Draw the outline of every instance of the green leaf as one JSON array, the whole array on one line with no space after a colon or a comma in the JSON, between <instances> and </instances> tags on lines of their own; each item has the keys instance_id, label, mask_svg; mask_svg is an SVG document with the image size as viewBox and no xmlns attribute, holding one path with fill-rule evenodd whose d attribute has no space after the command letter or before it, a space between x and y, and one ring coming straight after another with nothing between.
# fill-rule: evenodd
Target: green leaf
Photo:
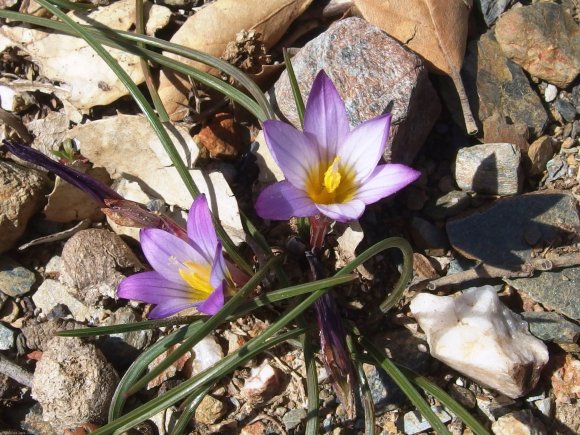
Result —
<instances>
[{"instance_id":1,"label":"green leaf","mask_svg":"<svg viewBox=\"0 0 580 435\"><path fill-rule=\"evenodd\" d=\"M284 60L286 67L295 104L301 125L303 128L304 120L304 116L305 108L304 104L297 80L295 75L291 61L286 49L284 47L283 54Z\"/></svg>"}]
</instances>

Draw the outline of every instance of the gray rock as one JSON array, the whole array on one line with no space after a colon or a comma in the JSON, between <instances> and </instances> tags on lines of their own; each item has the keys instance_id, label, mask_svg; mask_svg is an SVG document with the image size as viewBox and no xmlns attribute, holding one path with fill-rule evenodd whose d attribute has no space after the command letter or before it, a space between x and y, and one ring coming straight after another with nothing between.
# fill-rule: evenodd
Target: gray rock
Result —
<instances>
[{"instance_id":1,"label":"gray rock","mask_svg":"<svg viewBox=\"0 0 580 435\"><path fill-rule=\"evenodd\" d=\"M488 32L480 37L479 41L474 41L468 45L463 68L466 90L470 100L479 102L479 119L483 124L486 119L499 115L503 118L508 118L514 124L526 124L532 137L539 137L544 129L548 119L546 112L539 97L531 86L522 68L503 55L492 31Z\"/></svg>"},{"instance_id":2,"label":"gray rock","mask_svg":"<svg viewBox=\"0 0 580 435\"><path fill-rule=\"evenodd\" d=\"M461 148L457 155L455 163L455 179L459 189L485 194L507 196L519 193L522 183L520 167L521 153L517 146L507 143L489 143Z\"/></svg>"},{"instance_id":3,"label":"gray rock","mask_svg":"<svg viewBox=\"0 0 580 435\"><path fill-rule=\"evenodd\" d=\"M560 98L555 102L555 108L566 122L574 122L576 115L576 109L572 103L564 99Z\"/></svg>"},{"instance_id":4,"label":"gray rock","mask_svg":"<svg viewBox=\"0 0 580 435\"><path fill-rule=\"evenodd\" d=\"M416 216L411 219L411 234L414 242L417 247L430 253L447 249L449 245L449 243L445 234L442 230L430 222L419 217Z\"/></svg>"},{"instance_id":5,"label":"gray rock","mask_svg":"<svg viewBox=\"0 0 580 435\"><path fill-rule=\"evenodd\" d=\"M573 18L566 10L565 6L550 2L536 2L530 5L512 9L503 15L496 23L495 32L498 41L504 54L534 76L538 77L561 88L565 88L573 82L580 72L580 28Z\"/></svg>"},{"instance_id":6,"label":"gray rock","mask_svg":"<svg viewBox=\"0 0 580 435\"><path fill-rule=\"evenodd\" d=\"M14 344L15 336L15 332L11 329L7 327L0 323L0 350L8 350L13 348Z\"/></svg>"},{"instance_id":7,"label":"gray rock","mask_svg":"<svg viewBox=\"0 0 580 435\"><path fill-rule=\"evenodd\" d=\"M397 362L417 372L424 372L430 360L426 356L428 351L426 342L414 336L406 329L400 328L373 337L372 339L375 344L385 351L386 354ZM382 370L377 368L373 365L364 364L363 368L367 377L376 412L379 414L385 412L398 403L405 397L400 390L389 376Z\"/></svg>"},{"instance_id":8,"label":"gray rock","mask_svg":"<svg viewBox=\"0 0 580 435\"><path fill-rule=\"evenodd\" d=\"M84 321L90 318L98 317L97 310L88 307L72 295L74 290L59 282L51 279L46 279L40 286L32 297L35 306L41 310L47 316L57 305L61 304L66 306L72 314L75 319L79 321Z\"/></svg>"},{"instance_id":9,"label":"gray rock","mask_svg":"<svg viewBox=\"0 0 580 435\"><path fill-rule=\"evenodd\" d=\"M86 327L86 325L70 320L54 319L50 319L45 322L39 322L34 320L26 323L22 330L22 334L25 339L26 347L31 350L39 350L44 351L48 349L47 344L56 334L58 331L82 328Z\"/></svg>"},{"instance_id":10,"label":"gray rock","mask_svg":"<svg viewBox=\"0 0 580 435\"><path fill-rule=\"evenodd\" d=\"M552 398L545 398L533 402L536 407L543 415L549 419L553 418L554 410L554 402Z\"/></svg>"},{"instance_id":11,"label":"gray rock","mask_svg":"<svg viewBox=\"0 0 580 435\"><path fill-rule=\"evenodd\" d=\"M452 246L467 258L481 260L487 264L502 267L508 267L520 265L531 258L532 248L526 241L525 234L535 227L540 234L536 247L546 243L553 247L563 244L562 236L570 236L569 229L580 225L575 198L571 195L557 191L546 191L538 193L526 194L497 201L490 206L464 217L447 221L447 233ZM560 294L552 290L558 286L545 288L551 293Z\"/></svg>"},{"instance_id":12,"label":"gray rock","mask_svg":"<svg viewBox=\"0 0 580 435\"><path fill-rule=\"evenodd\" d=\"M392 112L393 122L389 139L390 155L394 161L411 162L427 137L439 114L440 106L437 95L429 81L424 63L418 56L403 47L400 43L369 23L359 18L349 18L337 22L321 35L306 44L291 61L293 65L303 97L306 102L314 77L323 68L336 86L345 103L351 127L386 112ZM287 74L285 71L269 94L272 102L291 123L298 127L299 122Z\"/></svg>"},{"instance_id":13,"label":"gray rock","mask_svg":"<svg viewBox=\"0 0 580 435\"><path fill-rule=\"evenodd\" d=\"M534 300L572 319L580 319L580 267L572 267L559 270L542 272L531 278L504 279L506 282L515 288L526 293Z\"/></svg>"},{"instance_id":14,"label":"gray rock","mask_svg":"<svg viewBox=\"0 0 580 435\"><path fill-rule=\"evenodd\" d=\"M290 410L283 415L282 421L285 426L286 430L291 430L295 428L306 418L307 414L306 410L303 408L296 408Z\"/></svg>"},{"instance_id":15,"label":"gray rock","mask_svg":"<svg viewBox=\"0 0 580 435\"><path fill-rule=\"evenodd\" d=\"M412 411L405 414L403 418L403 430L406 435L413 435L424 431L431 428L430 423L417 411ZM451 421L451 416L440 406L432 406L431 408L435 413L440 420L444 423Z\"/></svg>"},{"instance_id":16,"label":"gray rock","mask_svg":"<svg viewBox=\"0 0 580 435\"><path fill-rule=\"evenodd\" d=\"M580 326L553 312L525 312L520 315L528 322L529 328L531 333L542 340L560 343L576 343L580 335Z\"/></svg>"},{"instance_id":17,"label":"gray rock","mask_svg":"<svg viewBox=\"0 0 580 435\"><path fill-rule=\"evenodd\" d=\"M475 4L482 13L485 21L488 27L491 27L496 20L515 0L476 0Z\"/></svg>"},{"instance_id":18,"label":"gray rock","mask_svg":"<svg viewBox=\"0 0 580 435\"><path fill-rule=\"evenodd\" d=\"M115 288L126 275L144 268L142 264L131 250L118 235L110 231L102 229L87 229L77 233L66 242L62 252L63 265L62 278L73 290L73 295L88 305L95 305L104 297L115 298Z\"/></svg>"},{"instance_id":19,"label":"gray rock","mask_svg":"<svg viewBox=\"0 0 580 435\"><path fill-rule=\"evenodd\" d=\"M48 344L42 358L37 364L33 380L32 395L42 406L44 420L49 421L54 428L61 433L67 427L75 427L83 423L90 422L98 424L103 423L106 419L109 404L119 380L117 373L93 344L85 344L77 337L54 337Z\"/></svg>"},{"instance_id":20,"label":"gray rock","mask_svg":"<svg viewBox=\"0 0 580 435\"><path fill-rule=\"evenodd\" d=\"M36 280L33 272L31 272L9 257L4 255L5 256L0 256L0 292L12 297L19 297L24 295L30 291Z\"/></svg>"},{"instance_id":21,"label":"gray rock","mask_svg":"<svg viewBox=\"0 0 580 435\"><path fill-rule=\"evenodd\" d=\"M452 191L444 195L433 199L429 201L424 211L426 215L433 219L439 220L454 216L469 208L471 202L470 197L468 194L462 191Z\"/></svg>"},{"instance_id":22,"label":"gray rock","mask_svg":"<svg viewBox=\"0 0 580 435\"><path fill-rule=\"evenodd\" d=\"M50 183L47 177L41 172L21 166L13 162L5 161L0 161L0 205L0 253L8 251L23 234L31 216L41 209L45 193L48 193Z\"/></svg>"}]
</instances>

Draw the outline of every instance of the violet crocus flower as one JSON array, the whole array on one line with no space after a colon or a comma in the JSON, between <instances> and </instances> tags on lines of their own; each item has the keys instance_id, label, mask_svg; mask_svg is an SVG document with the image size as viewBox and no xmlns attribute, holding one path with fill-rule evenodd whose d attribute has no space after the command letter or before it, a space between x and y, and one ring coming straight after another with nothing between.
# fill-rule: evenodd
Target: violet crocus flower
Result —
<instances>
[{"instance_id":1,"label":"violet crocus flower","mask_svg":"<svg viewBox=\"0 0 580 435\"><path fill-rule=\"evenodd\" d=\"M139 273L124 279L117 288L117 295L122 298L137 300L158 305L149 314L149 318L161 318L169 316L187 308L196 307L202 313L213 315L224 305L224 295L233 284L223 256L221 243L218 241L205 195L199 195L193 203L189 212L187 226L187 240L165 231L154 228L143 228L140 233L140 240L143 252L154 271Z\"/></svg>"},{"instance_id":2,"label":"violet crocus flower","mask_svg":"<svg viewBox=\"0 0 580 435\"><path fill-rule=\"evenodd\" d=\"M368 120L350 131L345 105L333 84L324 71L320 71L314 81L305 111L303 132L284 122L273 120L265 121L263 126L266 142L275 160L287 179L267 187L259 196L256 205L257 214L266 219L286 220L292 217L309 217L321 214L333 220L344 222L357 219L362 215L366 206L394 193L416 180L421 175L418 171L401 164L389 164L377 165L385 148L392 116L388 114Z\"/></svg>"}]
</instances>

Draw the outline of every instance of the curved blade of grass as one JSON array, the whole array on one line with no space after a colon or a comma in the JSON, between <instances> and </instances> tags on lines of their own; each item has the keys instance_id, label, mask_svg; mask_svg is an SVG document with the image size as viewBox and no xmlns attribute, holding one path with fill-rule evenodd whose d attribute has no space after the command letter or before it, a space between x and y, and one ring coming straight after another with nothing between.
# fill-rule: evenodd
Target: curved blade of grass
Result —
<instances>
[{"instance_id":1,"label":"curved blade of grass","mask_svg":"<svg viewBox=\"0 0 580 435\"><path fill-rule=\"evenodd\" d=\"M426 378L399 364L395 363L402 373L410 379L415 384L434 397L461 420L465 425L469 427L474 434L479 435L490 435L490 432L459 403L441 388Z\"/></svg>"},{"instance_id":2,"label":"curved blade of grass","mask_svg":"<svg viewBox=\"0 0 580 435\"><path fill-rule=\"evenodd\" d=\"M305 108L304 104L297 80L294 72L292 63L286 49L287 48L283 48L283 55L288 75L291 88L300 122L300 123L303 128L304 120L304 114Z\"/></svg>"},{"instance_id":3,"label":"curved blade of grass","mask_svg":"<svg viewBox=\"0 0 580 435\"><path fill-rule=\"evenodd\" d=\"M116 30L95 24L94 26L83 26L103 43L109 46L113 39L117 41L140 42L148 46L158 48L210 66L220 70L233 77L246 89L261 108L261 115L256 115L259 120L274 119L275 115L273 109L256 83L240 70L223 60L199 51L153 37ZM56 21L24 14L12 11L0 10L0 17L21 21L75 35L65 24ZM213 88L216 83L212 82L205 84ZM223 93L235 100L233 96L224 91ZM222 81L212 76L217 81L229 86ZM197 78L196 80L203 82Z\"/></svg>"},{"instance_id":4,"label":"curved blade of grass","mask_svg":"<svg viewBox=\"0 0 580 435\"><path fill-rule=\"evenodd\" d=\"M208 393L211 389L213 385L207 387L193 393L185 400L181 406L183 410L170 435L179 435L185 432L188 424L194 416L197 408L200 404L203 399Z\"/></svg>"},{"instance_id":5,"label":"curved blade of grass","mask_svg":"<svg viewBox=\"0 0 580 435\"><path fill-rule=\"evenodd\" d=\"M306 422L305 433L307 435L316 435L319 430L320 413L319 406L320 401L319 396L318 378L316 368L314 353L313 341L309 334L304 334L302 340L303 350L305 363L307 386L307 396L308 402Z\"/></svg>"},{"instance_id":6,"label":"curved blade of grass","mask_svg":"<svg viewBox=\"0 0 580 435\"><path fill-rule=\"evenodd\" d=\"M164 106L154 85L148 62L144 59L140 57L140 63L143 73L145 82L149 92L150 96L159 118L162 123L170 122L170 118ZM136 25L136 32L139 34L145 34L145 17L144 4L143 0L135 0L136 4L136 15L135 19ZM138 46L143 48L145 44L137 42Z\"/></svg>"},{"instance_id":7,"label":"curved blade of grass","mask_svg":"<svg viewBox=\"0 0 580 435\"><path fill-rule=\"evenodd\" d=\"M360 343L367 352L371 358L375 360L378 365L380 365L411 401L413 404L430 424L432 428L442 435L451 435L446 426L440 420L426 401L413 386L409 379L405 375L387 356L382 350L378 348L369 340L363 336L359 336Z\"/></svg>"},{"instance_id":8,"label":"curved blade of grass","mask_svg":"<svg viewBox=\"0 0 580 435\"><path fill-rule=\"evenodd\" d=\"M212 367L197 375L183 382L168 392L121 416L93 432L94 435L102 435L114 433L120 433L151 417L160 411L169 407L192 394L197 390L212 383L234 370L240 365L267 349L305 333L305 329L298 328L267 340L257 341L261 336L252 339L241 348L224 358Z\"/></svg>"},{"instance_id":9,"label":"curved blade of grass","mask_svg":"<svg viewBox=\"0 0 580 435\"><path fill-rule=\"evenodd\" d=\"M376 432L375 427L375 413L374 404L369 384L361 362L358 355L352 334L347 334L347 344L355 369L359 386L361 391L361 400L364 412L365 424L365 435L375 435Z\"/></svg>"},{"instance_id":10,"label":"curved blade of grass","mask_svg":"<svg viewBox=\"0 0 580 435\"><path fill-rule=\"evenodd\" d=\"M66 24L75 32L84 39L107 64L114 72L122 83L127 88L137 104L143 112L160 140L165 150L189 192L194 199L200 194L199 190L195 184L187 168L183 162L167 132L157 117L152 108L136 85L129 76L119 65L116 61L103 47L85 27L80 25L72 20L59 9L46 0L39 0L38 3L62 20ZM216 230L223 243L225 249L238 266L251 275L253 270L238 252L234 244L214 215L214 222L216 225Z\"/></svg>"},{"instance_id":11,"label":"curved blade of grass","mask_svg":"<svg viewBox=\"0 0 580 435\"><path fill-rule=\"evenodd\" d=\"M113 420L122 414L123 408L127 397L126 392L130 387L141 375L152 361L168 349L176 344L189 337L201 326L202 322L199 321L190 325L183 327L160 340L145 351L132 363L120 381L113 396L109 409L108 417L109 421Z\"/></svg>"},{"instance_id":12,"label":"curved blade of grass","mask_svg":"<svg viewBox=\"0 0 580 435\"><path fill-rule=\"evenodd\" d=\"M253 291L260 283L272 265L278 262L280 259L276 257L270 260L267 265L258 271L222 308L218 313L208 318L192 337L188 338L186 343L173 351L167 358L141 378L133 383L127 394L131 395L143 388L150 381L156 377L165 370L175 361L187 352L193 346L227 319L244 300L249 292Z\"/></svg>"},{"instance_id":13,"label":"curved blade of grass","mask_svg":"<svg viewBox=\"0 0 580 435\"><path fill-rule=\"evenodd\" d=\"M241 316L249 313L263 306L305 294L313 292L322 288L333 287L350 282L358 278L354 275L347 275L343 276L327 278L322 280L307 283L289 287L263 294L248 302L241 304L232 315L227 317L224 321L230 321ZM207 315L191 315L193 316L174 317L158 320L149 320L125 324L75 329L58 331L56 335L67 337L86 337L115 334L141 330L156 329L161 327L183 325L189 324L195 321L207 319Z\"/></svg>"},{"instance_id":14,"label":"curved blade of grass","mask_svg":"<svg viewBox=\"0 0 580 435\"><path fill-rule=\"evenodd\" d=\"M89 11L97 8L97 6L92 4L82 3L73 3L66 0L52 0L52 3L61 8L77 11Z\"/></svg>"}]
</instances>

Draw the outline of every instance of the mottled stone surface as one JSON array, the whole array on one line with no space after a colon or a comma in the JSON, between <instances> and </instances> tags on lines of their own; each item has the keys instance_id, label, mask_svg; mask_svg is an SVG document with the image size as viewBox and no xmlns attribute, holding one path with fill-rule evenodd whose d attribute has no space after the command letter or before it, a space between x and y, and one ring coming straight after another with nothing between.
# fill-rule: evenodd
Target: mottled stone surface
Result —
<instances>
[{"instance_id":1,"label":"mottled stone surface","mask_svg":"<svg viewBox=\"0 0 580 435\"><path fill-rule=\"evenodd\" d=\"M575 343L580 336L580 326L553 312L525 312L520 315L528 323L530 332L537 337L545 341L550 341L560 343ZM576 297L580 297L579 293Z\"/></svg>"},{"instance_id":2,"label":"mottled stone surface","mask_svg":"<svg viewBox=\"0 0 580 435\"><path fill-rule=\"evenodd\" d=\"M548 434L545 427L539 419L535 418L530 410L520 410L501 417L495 422L493 423L492 428L493 433L497 435L521 435L525 434L544 435Z\"/></svg>"},{"instance_id":3,"label":"mottled stone surface","mask_svg":"<svg viewBox=\"0 0 580 435\"><path fill-rule=\"evenodd\" d=\"M0 253L8 251L23 234L30 217L40 209L43 198L48 189L49 181L45 175L38 171L21 166L13 162L5 161L0 161Z\"/></svg>"},{"instance_id":4,"label":"mottled stone surface","mask_svg":"<svg viewBox=\"0 0 580 435\"><path fill-rule=\"evenodd\" d=\"M576 320L580 319L580 267L572 267L559 270L542 272L531 278L505 279L509 284L515 288L526 293L534 300L541 303L547 307Z\"/></svg>"},{"instance_id":5,"label":"mottled stone surface","mask_svg":"<svg viewBox=\"0 0 580 435\"><path fill-rule=\"evenodd\" d=\"M23 267L18 263L6 255L0 257L0 292L12 297L19 297L29 292L34 284L36 279L34 273Z\"/></svg>"},{"instance_id":6,"label":"mottled stone surface","mask_svg":"<svg viewBox=\"0 0 580 435\"><path fill-rule=\"evenodd\" d=\"M543 131L548 119L540 98L532 88L522 68L505 56L502 52L491 30L479 38L480 39L469 44L464 62L463 73L465 84L474 112L482 123L488 118L497 114L508 119L514 124L523 124L527 125L532 138L538 137Z\"/></svg>"},{"instance_id":7,"label":"mottled stone surface","mask_svg":"<svg viewBox=\"0 0 580 435\"><path fill-rule=\"evenodd\" d=\"M455 163L455 179L457 184L462 190L486 194L505 196L514 195L519 193L522 183L520 167L521 153L517 146L507 143L488 143L461 148L457 155Z\"/></svg>"},{"instance_id":8,"label":"mottled stone surface","mask_svg":"<svg viewBox=\"0 0 580 435\"><path fill-rule=\"evenodd\" d=\"M104 297L115 298L115 289L124 277L143 268L142 264L131 250L118 235L110 231L102 229L87 229L77 233L66 242L62 252L63 265L62 278L74 291L74 295L89 305L94 305Z\"/></svg>"},{"instance_id":9,"label":"mottled stone surface","mask_svg":"<svg viewBox=\"0 0 580 435\"><path fill-rule=\"evenodd\" d=\"M496 20L515 0L475 0L475 5L481 12L488 27L491 27Z\"/></svg>"},{"instance_id":10,"label":"mottled stone surface","mask_svg":"<svg viewBox=\"0 0 580 435\"><path fill-rule=\"evenodd\" d=\"M393 119L389 141L392 159L401 162L410 162L419 150L438 116L440 109L438 98L427 76L427 71L421 59L379 29L359 18L349 18L335 23L325 32L305 45L292 60L303 98L307 100L313 80L320 70L324 69L336 86L345 103L351 127L386 112L392 112ZM271 102L294 126L300 126L287 73L284 72L270 93Z\"/></svg>"},{"instance_id":11,"label":"mottled stone surface","mask_svg":"<svg viewBox=\"0 0 580 435\"><path fill-rule=\"evenodd\" d=\"M496 37L505 55L511 59L531 74L559 87L564 88L571 84L580 72L580 27L562 5L550 2L538 2L530 5L511 9L500 17L495 26Z\"/></svg>"},{"instance_id":12,"label":"mottled stone surface","mask_svg":"<svg viewBox=\"0 0 580 435\"><path fill-rule=\"evenodd\" d=\"M482 209L468 216L448 221L446 226L449 239L455 249L468 258L481 260L488 264L501 267L507 267L519 265L531 258L532 246L549 245L553 248L562 245L566 245L572 229L580 224L575 198L571 195L557 191L545 191L540 193L525 194L497 201L490 206Z\"/></svg>"},{"instance_id":13,"label":"mottled stone surface","mask_svg":"<svg viewBox=\"0 0 580 435\"><path fill-rule=\"evenodd\" d=\"M43 353L42 358L37 364L33 380L32 395L42 406L44 420L49 421L54 428L60 433L69 426L75 427L85 422L101 423L105 421L110 401L119 380L118 375L93 344L84 344L79 337L54 337L47 345L48 350Z\"/></svg>"}]
</instances>

